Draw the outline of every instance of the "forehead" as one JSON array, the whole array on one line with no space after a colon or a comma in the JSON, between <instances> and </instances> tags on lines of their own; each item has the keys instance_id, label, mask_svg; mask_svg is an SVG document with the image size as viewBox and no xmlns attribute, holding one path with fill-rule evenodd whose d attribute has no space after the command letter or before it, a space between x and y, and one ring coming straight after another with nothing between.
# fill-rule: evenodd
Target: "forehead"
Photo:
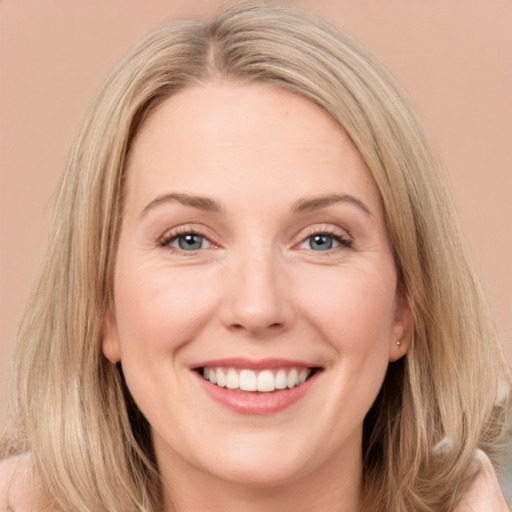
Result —
<instances>
[{"instance_id":1,"label":"forehead","mask_svg":"<svg viewBox=\"0 0 512 512\"><path fill-rule=\"evenodd\" d=\"M380 203L379 193L368 169L339 124L322 109L310 101L296 94L266 84L209 84L201 87L190 87L167 99L148 117L134 140L128 171L128 195L147 195L173 191L210 195L232 193L238 196L265 195L280 192L281 199L285 199L288 193L304 196L312 194L351 193L346 188L357 189L375 203Z\"/></svg>"}]
</instances>

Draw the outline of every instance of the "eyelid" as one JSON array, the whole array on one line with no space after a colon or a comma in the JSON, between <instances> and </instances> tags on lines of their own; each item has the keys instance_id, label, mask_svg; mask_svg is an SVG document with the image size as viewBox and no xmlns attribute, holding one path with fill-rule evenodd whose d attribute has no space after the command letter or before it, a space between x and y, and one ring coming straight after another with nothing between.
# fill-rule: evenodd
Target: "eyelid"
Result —
<instances>
[{"instance_id":1,"label":"eyelid","mask_svg":"<svg viewBox=\"0 0 512 512\"><path fill-rule=\"evenodd\" d=\"M216 248L220 246L210 229L197 224L184 224L186 225L181 225L168 229L157 241L157 245L160 247L170 248L169 243L180 236L188 234L194 234L205 238L212 246L208 248Z\"/></svg>"},{"instance_id":2,"label":"eyelid","mask_svg":"<svg viewBox=\"0 0 512 512\"><path fill-rule=\"evenodd\" d=\"M194 234L205 238L212 246L208 248L219 248L221 246L212 230L200 224L190 223L192 224L185 224L170 228L163 233L157 240L157 246L162 247L169 248L169 243L181 235L190 234ZM351 247L354 241L353 237L348 230L327 224L318 224L306 228L300 231L296 238L298 240L294 245L295 249L303 243L311 236L321 234L330 236L339 241L340 245L344 248Z\"/></svg>"},{"instance_id":3,"label":"eyelid","mask_svg":"<svg viewBox=\"0 0 512 512\"><path fill-rule=\"evenodd\" d=\"M310 226L299 233L297 237L299 239L298 243L294 244L297 248L309 238L314 235L327 235L332 237L339 241L340 245L344 248L351 247L355 240L348 230L339 228L331 225L322 224L318 225Z\"/></svg>"}]
</instances>

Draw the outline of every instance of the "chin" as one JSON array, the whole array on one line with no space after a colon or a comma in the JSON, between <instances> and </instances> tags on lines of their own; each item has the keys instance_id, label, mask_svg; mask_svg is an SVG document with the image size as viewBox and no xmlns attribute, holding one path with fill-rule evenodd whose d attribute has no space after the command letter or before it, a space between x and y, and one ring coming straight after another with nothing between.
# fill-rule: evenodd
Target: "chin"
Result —
<instances>
[{"instance_id":1,"label":"chin","mask_svg":"<svg viewBox=\"0 0 512 512\"><path fill-rule=\"evenodd\" d=\"M248 458L238 459L234 459L230 461L223 460L222 467L212 468L211 476L220 481L238 486L260 488L264 487L269 488L274 488L283 486L294 482L300 479L308 471L305 471L305 464L295 460L284 460L274 456L267 459L255 461Z\"/></svg>"},{"instance_id":2,"label":"chin","mask_svg":"<svg viewBox=\"0 0 512 512\"><path fill-rule=\"evenodd\" d=\"M317 465L318 450L313 450L314 442L306 442L301 434L295 436L289 432L285 435L281 433L268 432L252 432L247 435L230 435L223 444L219 444L217 449L207 461L203 459L203 464L208 464L210 474L223 481L245 486L263 487L278 487L298 480L307 473L314 471ZM302 438L298 443L297 437Z\"/></svg>"}]
</instances>

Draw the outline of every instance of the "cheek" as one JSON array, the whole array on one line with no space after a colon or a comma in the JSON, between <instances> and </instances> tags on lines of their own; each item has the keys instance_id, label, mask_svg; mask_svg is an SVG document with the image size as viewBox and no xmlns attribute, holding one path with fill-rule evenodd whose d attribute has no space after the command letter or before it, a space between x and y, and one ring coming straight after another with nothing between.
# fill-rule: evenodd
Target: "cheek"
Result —
<instances>
[{"instance_id":1,"label":"cheek","mask_svg":"<svg viewBox=\"0 0 512 512\"><path fill-rule=\"evenodd\" d=\"M131 351L144 352L144 357L149 357L154 350L163 351L175 350L179 346L189 341L210 315L213 303L210 291L198 285L205 280L194 279L190 271L150 270L140 267L137 270L119 262L118 273L115 290L116 317L121 348L124 353Z\"/></svg>"},{"instance_id":2,"label":"cheek","mask_svg":"<svg viewBox=\"0 0 512 512\"><path fill-rule=\"evenodd\" d=\"M322 331L325 337L342 352L358 352L362 354L367 350L374 350L380 346L387 351L389 338L392 330L394 315L395 283L393 278L394 272L366 272L341 269L335 271L329 276L324 276L316 282L316 287L307 287L310 291L307 309L310 321L316 324Z\"/></svg>"},{"instance_id":3,"label":"cheek","mask_svg":"<svg viewBox=\"0 0 512 512\"><path fill-rule=\"evenodd\" d=\"M139 408L152 424L159 419L165 409L170 415L170 409L182 400L180 394L181 384L182 348L187 346L197 335L211 316L212 304L212 294L203 289L203 293L194 286L198 279L191 279L190 273L158 269L149 270L144 265L130 266L120 259L118 263L115 292L116 320L121 363L128 388Z\"/></svg>"}]
</instances>

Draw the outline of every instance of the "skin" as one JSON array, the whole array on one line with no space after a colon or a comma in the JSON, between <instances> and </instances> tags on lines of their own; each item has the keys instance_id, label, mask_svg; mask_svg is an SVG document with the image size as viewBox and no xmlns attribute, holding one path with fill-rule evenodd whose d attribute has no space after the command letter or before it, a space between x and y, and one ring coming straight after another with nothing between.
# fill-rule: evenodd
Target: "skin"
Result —
<instances>
[{"instance_id":1,"label":"skin","mask_svg":"<svg viewBox=\"0 0 512 512\"><path fill-rule=\"evenodd\" d=\"M407 303L397 286L397 275L387 237L379 192L366 166L341 129L326 113L302 97L266 85L233 85L224 83L186 89L165 101L145 122L133 144L128 172L127 196L114 277L114 307L105 322L103 352L111 362L121 361L127 384L138 406L149 421L164 485L165 511L312 510L346 512L358 510L361 481L362 422L381 385L389 362L402 357L409 346L412 320ZM242 415L211 399L190 367L202 361L231 357L295 359L323 369L305 395L295 403L274 414ZM185 194L210 198L220 207L217 213L175 200L160 200L165 194ZM355 197L303 211L296 211L297 201L336 194ZM179 237L188 233L202 235L203 247L189 252L179 248ZM326 252L310 245L312 235L325 233L334 246Z\"/></svg>"},{"instance_id":2,"label":"skin","mask_svg":"<svg viewBox=\"0 0 512 512\"><path fill-rule=\"evenodd\" d=\"M475 473L474 479L462 498L455 512L510 512L495 472L491 462L487 455L481 450L477 450L473 463L469 470L470 472Z\"/></svg>"},{"instance_id":3,"label":"skin","mask_svg":"<svg viewBox=\"0 0 512 512\"><path fill-rule=\"evenodd\" d=\"M358 506L361 469L361 423L380 385L387 362L403 356L410 342L411 320L406 301L396 289L396 277L384 229L379 196L366 168L339 128L324 113L298 96L261 86L210 85L204 89L190 89L164 103L142 129L136 141L129 172L128 196L115 276L115 308L105 321L103 351L113 363L121 360L131 392L151 424L165 492L162 511L356 511ZM237 355L291 357L323 364L325 369L302 400L277 414L247 417L227 410L204 395L190 371L191 361ZM0 510L57 510L34 469L29 453L0 461ZM490 460L479 450L469 473L476 475L455 511L459 512L508 511ZM215 244L185 255L159 243L162 235L185 221L187 231L196 223L215 237ZM343 202L305 213L290 213L290 205L301 196L326 193L349 193L363 202L372 213L371 217L352 203ZM166 202L156 206L153 200L170 191L207 195L222 203L224 213L199 212L189 206ZM328 227L350 232L355 244L325 253L311 250L305 241L312 231L324 232ZM141 212L153 201L153 207L141 218Z\"/></svg>"},{"instance_id":4,"label":"skin","mask_svg":"<svg viewBox=\"0 0 512 512\"><path fill-rule=\"evenodd\" d=\"M0 462L0 510L10 510L22 512L31 512L35 510L43 510L49 512L60 512L57 508L52 505L53 500L44 492L42 483L33 469L30 456L22 455ZM477 474L454 512L506 512L510 510L502 493L495 472L489 459L482 451L478 449L470 471ZM246 501L238 510L248 510ZM204 510L214 510L210 502ZM270 503L269 510L275 509L274 505ZM302 510L300 506L296 510Z\"/></svg>"}]
</instances>

